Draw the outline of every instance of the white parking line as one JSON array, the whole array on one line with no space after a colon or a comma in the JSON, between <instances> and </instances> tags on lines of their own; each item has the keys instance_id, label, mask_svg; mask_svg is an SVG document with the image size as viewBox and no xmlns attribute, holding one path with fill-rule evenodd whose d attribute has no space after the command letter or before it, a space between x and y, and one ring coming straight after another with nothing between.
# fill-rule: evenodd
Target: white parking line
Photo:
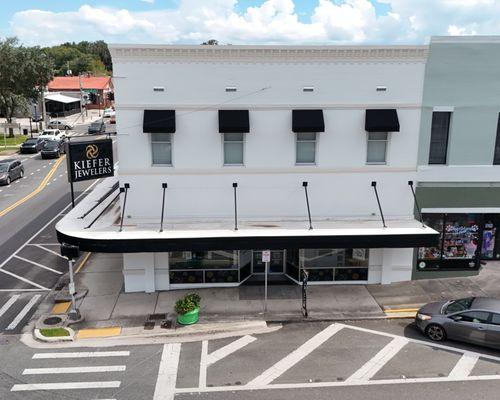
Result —
<instances>
[{"instance_id":1,"label":"white parking line","mask_svg":"<svg viewBox=\"0 0 500 400\"><path fill-rule=\"evenodd\" d=\"M79 358L88 358L111 357L125 357L130 355L130 351L105 351L101 352L78 352L44 353L35 353L31 359L56 359Z\"/></svg>"},{"instance_id":2,"label":"white parking line","mask_svg":"<svg viewBox=\"0 0 500 400\"><path fill-rule=\"evenodd\" d=\"M116 388L120 387L121 381L100 381L98 382L75 382L53 383L22 384L17 384L12 387L11 391L26 391L49 390L59 390L82 389L95 389L112 388Z\"/></svg>"},{"instance_id":3,"label":"white parking line","mask_svg":"<svg viewBox=\"0 0 500 400\"><path fill-rule=\"evenodd\" d=\"M180 343L170 343L164 345L160 363L159 369L153 400L173 400L175 395L175 389L177 378L178 367L180 355L181 345Z\"/></svg>"},{"instance_id":4,"label":"white parking line","mask_svg":"<svg viewBox=\"0 0 500 400\"><path fill-rule=\"evenodd\" d=\"M0 317L15 303L20 296L21 295L13 295L0 309Z\"/></svg>"},{"instance_id":5,"label":"white parking line","mask_svg":"<svg viewBox=\"0 0 500 400\"><path fill-rule=\"evenodd\" d=\"M395 338L383 348L372 358L346 380L347 384L353 381L368 381L389 361L408 343L408 339L401 337Z\"/></svg>"},{"instance_id":6,"label":"white parking line","mask_svg":"<svg viewBox=\"0 0 500 400\"><path fill-rule=\"evenodd\" d=\"M14 257L23 261L39 267L57 274L62 275L62 272L56 270L41 264L31 260L25 258L17 255L14 256Z\"/></svg>"},{"instance_id":7,"label":"white parking line","mask_svg":"<svg viewBox=\"0 0 500 400\"><path fill-rule=\"evenodd\" d=\"M315 335L291 353L279 361L247 384L246 387L260 386L264 386L270 383L292 367L335 334L345 327L339 324L334 323Z\"/></svg>"},{"instance_id":8,"label":"white parking line","mask_svg":"<svg viewBox=\"0 0 500 400\"><path fill-rule=\"evenodd\" d=\"M467 352L463 354L461 358L456 364L452 371L450 372L449 377L454 379L461 378L465 378L469 376L477 362L479 358L478 355Z\"/></svg>"},{"instance_id":9,"label":"white parking line","mask_svg":"<svg viewBox=\"0 0 500 400\"><path fill-rule=\"evenodd\" d=\"M55 374L63 374L86 373L90 373L113 372L121 372L127 370L125 365L113 365L111 366L103 366L81 367L70 367L48 368L39 368L25 369L22 374L25 375L32 375Z\"/></svg>"},{"instance_id":10,"label":"white parking line","mask_svg":"<svg viewBox=\"0 0 500 400\"><path fill-rule=\"evenodd\" d=\"M38 244L33 244L33 246L35 246L46 251L51 253L57 256L66 260L66 258L59 253L53 250L47 248L42 245ZM59 245L58 243L57 245Z\"/></svg>"},{"instance_id":11,"label":"white parking line","mask_svg":"<svg viewBox=\"0 0 500 400\"><path fill-rule=\"evenodd\" d=\"M245 335L247 336L242 337L223 347L207 355L207 366L209 366L224 358L234 352L242 348L256 340L258 340L254 337L249 335Z\"/></svg>"},{"instance_id":12,"label":"white parking line","mask_svg":"<svg viewBox=\"0 0 500 400\"><path fill-rule=\"evenodd\" d=\"M8 326L5 330L12 330L16 328L17 326L21 321L28 313L34 306L37 302L40 299L41 295L35 295L25 306L21 311Z\"/></svg>"},{"instance_id":13,"label":"white parking line","mask_svg":"<svg viewBox=\"0 0 500 400\"><path fill-rule=\"evenodd\" d=\"M13 277L24 282L43 290L50 290L50 289L31 281L25 278L11 272L3 269L0 266L0 272L4 273ZM11 259L10 257L9 260Z\"/></svg>"}]
</instances>

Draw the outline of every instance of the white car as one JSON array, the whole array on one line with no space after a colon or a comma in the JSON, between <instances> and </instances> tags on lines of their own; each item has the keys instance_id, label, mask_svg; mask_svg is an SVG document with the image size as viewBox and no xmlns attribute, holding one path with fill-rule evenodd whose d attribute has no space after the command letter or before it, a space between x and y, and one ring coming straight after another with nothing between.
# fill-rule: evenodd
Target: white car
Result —
<instances>
[{"instance_id":1,"label":"white car","mask_svg":"<svg viewBox=\"0 0 500 400\"><path fill-rule=\"evenodd\" d=\"M52 120L48 123L47 127L51 129L61 129L68 130L73 129L74 125L66 121L60 120Z\"/></svg>"},{"instance_id":2,"label":"white car","mask_svg":"<svg viewBox=\"0 0 500 400\"><path fill-rule=\"evenodd\" d=\"M110 118L115 116L115 110L111 108L108 108L104 110L103 114L103 118Z\"/></svg>"},{"instance_id":3,"label":"white car","mask_svg":"<svg viewBox=\"0 0 500 400\"><path fill-rule=\"evenodd\" d=\"M50 140L62 140L66 138L66 134L58 129L45 129L39 136L39 138Z\"/></svg>"}]
</instances>

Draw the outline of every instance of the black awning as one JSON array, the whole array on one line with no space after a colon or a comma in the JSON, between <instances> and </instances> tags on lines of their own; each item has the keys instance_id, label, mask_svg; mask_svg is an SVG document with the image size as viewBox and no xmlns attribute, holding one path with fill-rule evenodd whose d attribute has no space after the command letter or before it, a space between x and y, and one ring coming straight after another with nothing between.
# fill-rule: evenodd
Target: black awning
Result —
<instances>
[{"instance_id":1,"label":"black awning","mask_svg":"<svg viewBox=\"0 0 500 400\"><path fill-rule=\"evenodd\" d=\"M367 109L365 119L365 130L369 132L400 132L400 126L396 109Z\"/></svg>"},{"instance_id":2,"label":"black awning","mask_svg":"<svg viewBox=\"0 0 500 400\"><path fill-rule=\"evenodd\" d=\"M247 133L250 131L249 122L249 110L218 110L219 132L222 133Z\"/></svg>"},{"instance_id":3,"label":"black awning","mask_svg":"<svg viewBox=\"0 0 500 400\"><path fill-rule=\"evenodd\" d=\"M176 131L175 110L144 110L143 125L143 133L173 133Z\"/></svg>"},{"instance_id":4,"label":"black awning","mask_svg":"<svg viewBox=\"0 0 500 400\"><path fill-rule=\"evenodd\" d=\"M320 110L292 110L292 132L325 132L325 127L323 114L323 110L319 109Z\"/></svg>"}]
</instances>

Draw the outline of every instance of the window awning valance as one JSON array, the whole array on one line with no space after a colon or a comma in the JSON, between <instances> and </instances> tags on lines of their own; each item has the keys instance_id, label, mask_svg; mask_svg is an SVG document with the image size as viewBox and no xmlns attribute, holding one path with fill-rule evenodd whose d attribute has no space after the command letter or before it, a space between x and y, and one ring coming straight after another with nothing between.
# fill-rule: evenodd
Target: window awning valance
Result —
<instances>
[{"instance_id":1,"label":"window awning valance","mask_svg":"<svg viewBox=\"0 0 500 400\"><path fill-rule=\"evenodd\" d=\"M249 122L249 110L218 110L219 133L247 133L250 131Z\"/></svg>"},{"instance_id":2,"label":"window awning valance","mask_svg":"<svg viewBox=\"0 0 500 400\"><path fill-rule=\"evenodd\" d=\"M292 110L292 131L297 133L306 132L325 132L325 127L323 113L322 109L316 110L307 109L305 110Z\"/></svg>"},{"instance_id":3,"label":"window awning valance","mask_svg":"<svg viewBox=\"0 0 500 400\"><path fill-rule=\"evenodd\" d=\"M368 132L400 132L400 126L396 109L367 109L365 117L365 130Z\"/></svg>"},{"instance_id":4,"label":"window awning valance","mask_svg":"<svg viewBox=\"0 0 500 400\"><path fill-rule=\"evenodd\" d=\"M144 110L143 125L143 133L173 133L176 131L175 110Z\"/></svg>"}]
</instances>

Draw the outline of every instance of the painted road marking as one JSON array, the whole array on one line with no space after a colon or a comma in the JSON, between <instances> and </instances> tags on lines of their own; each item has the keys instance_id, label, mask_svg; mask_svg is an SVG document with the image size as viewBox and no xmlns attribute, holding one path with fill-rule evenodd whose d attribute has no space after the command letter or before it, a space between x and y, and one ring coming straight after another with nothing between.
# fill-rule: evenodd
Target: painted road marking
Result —
<instances>
[{"instance_id":1,"label":"painted road marking","mask_svg":"<svg viewBox=\"0 0 500 400\"><path fill-rule=\"evenodd\" d=\"M125 357L130 355L130 351L104 351L100 352L72 352L50 353L35 353L31 359L56 359L79 358L87 358L110 357Z\"/></svg>"},{"instance_id":2,"label":"painted road marking","mask_svg":"<svg viewBox=\"0 0 500 400\"><path fill-rule=\"evenodd\" d=\"M119 336L121 332L121 326L116 327L94 328L86 329L82 329L78 331L77 335L77 339L94 338L111 337L115 336Z\"/></svg>"},{"instance_id":3,"label":"painted road marking","mask_svg":"<svg viewBox=\"0 0 500 400\"><path fill-rule=\"evenodd\" d=\"M457 379L458 378L466 378L470 375L479 358L478 354L474 354L467 352L465 352L450 373L449 378Z\"/></svg>"},{"instance_id":4,"label":"painted road marking","mask_svg":"<svg viewBox=\"0 0 500 400\"><path fill-rule=\"evenodd\" d=\"M394 338L394 339L383 348L372 358L346 380L346 382L357 381L367 381L374 377L378 371L382 369L384 365L394 357L409 341L403 337Z\"/></svg>"},{"instance_id":5,"label":"painted road marking","mask_svg":"<svg viewBox=\"0 0 500 400\"><path fill-rule=\"evenodd\" d=\"M176 386L178 367L181 347L181 343L170 343L164 345L160 363L156 385L153 400L173 400L175 395L175 384Z\"/></svg>"},{"instance_id":6,"label":"painted road marking","mask_svg":"<svg viewBox=\"0 0 500 400\"><path fill-rule=\"evenodd\" d=\"M111 366L102 366L80 367L70 367L48 368L39 368L25 369L22 374L25 375L32 375L55 374L64 374L87 373L91 373L114 372L122 372L126 370L126 365L113 365Z\"/></svg>"},{"instance_id":7,"label":"painted road marking","mask_svg":"<svg viewBox=\"0 0 500 400\"><path fill-rule=\"evenodd\" d=\"M254 336L247 335L242 337L227 345L207 355L207 367L226 357L232 353L236 351L257 340Z\"/></svg>"},{"instance_id":8,"label":"painted road marking","mask_svg":"<svg viewBox=\"0 0 500 400\"><path fill-rule=\"evenodd\" d=\"M64 160L65 156L64 156L58 160L51 169L36 189L29 194L19 200L13 204L9 206L0 212L0 217L1 217L32 198L43 190L47 183L52 177L63 160Z\"/></svg>"},{"instance_id":9,"label":"painted road marking","mask_svg":"<svg viewBox=\"0 0 500 400\"><path fill-rule=\"evenodd\" d=\"M205 388L206 387L207 375L207 368L208 346L208 342L209 341L206 340L202 341L201 355L200 358L199 383L199 387L201 388Z\"/></svg>"},{"instance_id":10,"label":"painted road marking","mask_svg":"<svg viewBox=\"0 0 500 400\"><path fill-rule=\"evenodd\" d=\"M329 326L314 336L291 353L265 371L246 385L247 387L260 386L264 386L270 383L292 367L335 334L344 328L344 326L339 324L334 323Z\"/></svg>"},{"instance_id":11,"label":"painted road marking","mask_svg":"<svg viewBox=\"0 0 500 400\"><path fill-rule=\"evenodd\" d=\"M56 270L41 264L31 260L25 258L17 255L14 256L14 257L20 260L31 264L39 267L57 274L62 275L62 272Z\"/></svg>"},{"instance_id":12,"label":"painted road marking","mask_svg":"<svg viewBox=\"0 0 500 400\"><path fill-rule=\"evenodd\" d=\"M63 256L59 253L53 250L47 248L40 244L32 244L32 245L44 250L53 254L57 256L66 260L66 257ZM57 245L59 245L58 243Z\"/></svg>"},{"instance_id":13,"label":"painted road marking","mask_svg":"<svg viewBox=\"0 0 500 400\"><path fill-rule=\"evenodd\" d=\"M3 269L0 266L0 272L4 273L24 282L43 290L50 290L50 289L31 281L25 278L11 272ZM9 257L9 261L11 258L13 257Z\"/></svg>"},{"instance_id":14,"label":"painted road marking","mask_svg":"<svg viewBox=\"0 0 500 400\"><path fill-rule=\"evenodd\" d=\"M41 295L35 295L25 306L21 311L8 326L5 330L12 330L16 328L17 326L21 321L29 312L34 306L37 302L40 299Z\"/></svg>"},{"instance_id":15,"label":"painted road marking","mask_svg":"<svg viewBox=\"0 0 500 400\"><path fill-rule=\"evenodd\" d=\"M67 302L60 302L55 304L52 309L52 314L63 314L67 312L71 305L71 302L69 301L65 301Z\"/></svg>"},{"instance_id":16,"label":"painted road marking","mask_svg":"<svg viewBox=\"0 0 500 400\"><path fill-rule=\"evenodd\" d=\"M25 384L17 384L12 387L11 391L26 391L49 390L59 390L82 389L92 389L115 388L119 388L121 383L120 381L100 381L98 382L76 382L54 383L47 383Z\"/></svg>"},{"instance_id":17,"label":"painted road marking","mask_svg":"<svg viewBox=\"0 0 500 400\"><path fill-rule=\"evenodd\" d=\"M9 299L0 309L0 317L19 299L20 295L16 294L9 298Z\"/></svg>"}]
</instances>

